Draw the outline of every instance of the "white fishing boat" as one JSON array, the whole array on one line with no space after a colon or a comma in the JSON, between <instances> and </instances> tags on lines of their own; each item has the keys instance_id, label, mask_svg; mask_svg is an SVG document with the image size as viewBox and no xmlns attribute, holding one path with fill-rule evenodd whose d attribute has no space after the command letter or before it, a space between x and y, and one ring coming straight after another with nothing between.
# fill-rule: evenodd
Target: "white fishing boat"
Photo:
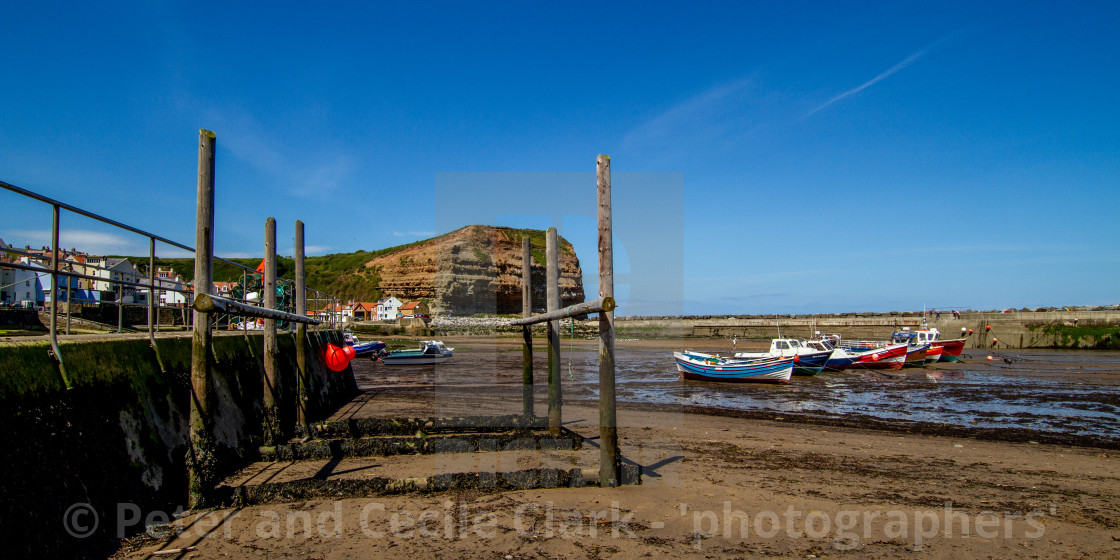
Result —
<instances>
[{"instance_id":1,"label":"white fishing boat","mask_svg":"<svg viewBox=\"0 0 1120 560\"><path fill-rule=\"evenodd\" d=\"M381 358L382 362L389 365L421 365L438 363L450 360L453 355L453 348L446 347L443 342L438 340L420 341L420 347L416 350L403 350L391 351L388 355Z\"/></svg>"}]
</instances>

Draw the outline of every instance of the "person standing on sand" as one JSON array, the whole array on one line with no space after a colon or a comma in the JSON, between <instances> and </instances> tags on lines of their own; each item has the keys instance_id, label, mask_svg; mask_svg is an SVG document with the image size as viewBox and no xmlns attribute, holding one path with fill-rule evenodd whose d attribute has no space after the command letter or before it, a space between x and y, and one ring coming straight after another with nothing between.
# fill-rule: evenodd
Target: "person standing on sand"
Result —
<instances>
[{"instance_id":1,"label":"person standing on sand","mask_svg":"<svg viewBox=\"0 0 1120 560\"><path fill-rule=\"evenodd\" d=\"M733 342L732 340L733 346L733 351L736 349L737 345L737 336L733 336Z\"/></svg>"}]
</instances>

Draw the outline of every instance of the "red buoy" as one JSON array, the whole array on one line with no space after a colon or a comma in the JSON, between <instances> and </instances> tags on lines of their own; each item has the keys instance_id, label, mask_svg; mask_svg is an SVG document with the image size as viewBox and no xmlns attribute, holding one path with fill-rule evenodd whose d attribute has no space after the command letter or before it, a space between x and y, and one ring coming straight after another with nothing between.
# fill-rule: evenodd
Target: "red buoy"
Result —
<instances>
[{"instance_id":1,"label":"red buoy","mask_svg":"<svg viewBox=\"0 0 1120 560\"><path fill-rule=\"evenodd\" d=\"M342 350L345 356L348 361L353 359L356 355L356 351L354 350L353 346L347 344L342 347Z\"/></svg>"},{"instance_id":2,"label":"red buoy","mask_svg":"<svg viewBox=\"0 0 1120 560\"><path fill-rule=\"evenodd\" d=\"M985 328L986 331L990 331L991 327L990 325L986 325Z\"/></svg>"},{"instance_id":3,"label":"red buoy","mask_svg":"<svg viewBox=\"0 0 1120 560\"><path fill-rule=\"evenodd\" d=\"M328 343L326 350L325 357L326 365L331 371L340 372L346 369L350 361L343 349L333 344Z\"/></svg>"}]
</instances>

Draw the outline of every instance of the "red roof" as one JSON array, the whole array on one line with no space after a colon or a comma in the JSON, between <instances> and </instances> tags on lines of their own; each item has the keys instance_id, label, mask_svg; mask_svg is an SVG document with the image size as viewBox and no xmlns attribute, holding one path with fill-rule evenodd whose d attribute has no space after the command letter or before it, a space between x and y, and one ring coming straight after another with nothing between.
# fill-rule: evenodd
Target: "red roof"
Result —
<instances>
[{"instance_id":1,"label":"red roof","mask_svg":"<svg viewBox=\"0 0 1120 560\"><path fill-rule=\"evenodd\" d=\"M403 310L413 309L419 306L421 302L417 301L413 301L403 305L400 309Z\"/></svg>"}]
</instances>

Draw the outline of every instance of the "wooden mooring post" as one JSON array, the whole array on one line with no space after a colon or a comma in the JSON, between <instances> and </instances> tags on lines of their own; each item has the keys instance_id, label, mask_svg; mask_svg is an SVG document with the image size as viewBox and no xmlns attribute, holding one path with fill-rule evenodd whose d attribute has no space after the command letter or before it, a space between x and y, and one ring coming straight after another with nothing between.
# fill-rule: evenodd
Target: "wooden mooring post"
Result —
<instances>
[{"instance_id":1,"label":"wooden mooring post","mask_svg":"<svg viewBox=\"0 0 1120 560\"><path fill-rule=\"evenodd\" d=\"M559 319L548 320L547 327L548 349L548 406L549 430L552 435L560 435L562 421L562 399L560 367L560 350ZM558 249L557 228L548 228L546 235L546 296L547 312L553 312L558 311L560 306Z\"/></svg>"},{"instance_id":2,"label":"wooden mooring post","mask_svg":"<svg viewBox=\"0 0 1120 560\"><path fill-rule=\"evenodd\" d=\"M548 321L548 376L549 430L553 435L560 432L562 420L559 357L559 320L595 313L599 313L599 360L600 464L599 481L601 487L615 487L622 483L621 454L618 446L616 405L614 308L613 241L610 158L604 154L597 157L597 206L600 298L560 309L559 284L558 242L556 228L550 228L546 235L547 312L533 316L529 304L523 302L523 318L509 320L510 326L523 326L524 332L525 386L531 384L531 334L529 330L533 324ZM526 240L523 244L523 298L529 299L531 293L528 272L529 248Z\"/></svg>"},{"instance_id":3,"label":"wooden mooring post","mask_svg":"<svg viewBox=\"0 0 1120 560\"><path fill-rule=\"evenodd\" d=\"M523 349L523 416L530 417L535 417L534 403L533 356L532 325L524 325L522 329L524 342ZM526 236L522 241L522 318L529 318L532 314L532 297L531 266L532 262L530 237Z\"/></svg>"},{"instance_id":4,"label":"wooden mooring post","mask_svg":"<svg viewBox=\"0 0 1120 560\"><path fill-rule=\"evenodd\" d=\"M307 360L307 340L306 325L302 323L297 323L295 339L297 374L297 422L305 428L305 433L310 437L313 433L310 427L307 406L309 396ZM295 225L295 284L294 289L296 314L306 318L306 303L304 229L303 221L296 220Z\"/></svg>"},{"instance_id":5,"label":"wooden mooring post","mask_svg":"<svg viewBox=\"0 0 1120 560\"><path fill-rule=\"evenodd\" d=\"M214 486L216 475L215 443L211 429L212 398L211 393L210 364L212 360L210 321L209 312L194 310L193 317L191 376L192 399L190 406L190 446L188 490L189 494L189 505L192 509L205 506L207 491ZM207 130L200 130L199 138L194 282L196 295L211 293L213 258L214 150L216 141L215 134Z\"/></svg>"},{"instance_id":6,"label":"wooden mooring post","mask_svg":"<svg viewBox=\"0 0 1120 560\"><path fill-rule=\"evenodd\" d=\"M600 438L600 486L613 487L620 483L620 452L618 448L617 434L615 379L614 316L613 310L605 310L599 313L599 386ZM599 299L613 301L614 292L613 259L613 238L610 161L608 156L600 154L597 158L598 253L599 283Z\"/></svg>"},{"instance_id":7,"label":"wooden mooring post","mask_svg":"<svg viewBox=\"0 0 1120 560\"><path fill-rule=\"evenodd\" d=\"M264 409L262 417L264 446L276 445L280 437L279 394L277 364L278 349L276 323L275 318L264 318L263 351L264 379L263 405ZM276 309L276 220L270 216L265 223L265 245L262 304L265 309Z\"/></svg>"}]
</instances>

